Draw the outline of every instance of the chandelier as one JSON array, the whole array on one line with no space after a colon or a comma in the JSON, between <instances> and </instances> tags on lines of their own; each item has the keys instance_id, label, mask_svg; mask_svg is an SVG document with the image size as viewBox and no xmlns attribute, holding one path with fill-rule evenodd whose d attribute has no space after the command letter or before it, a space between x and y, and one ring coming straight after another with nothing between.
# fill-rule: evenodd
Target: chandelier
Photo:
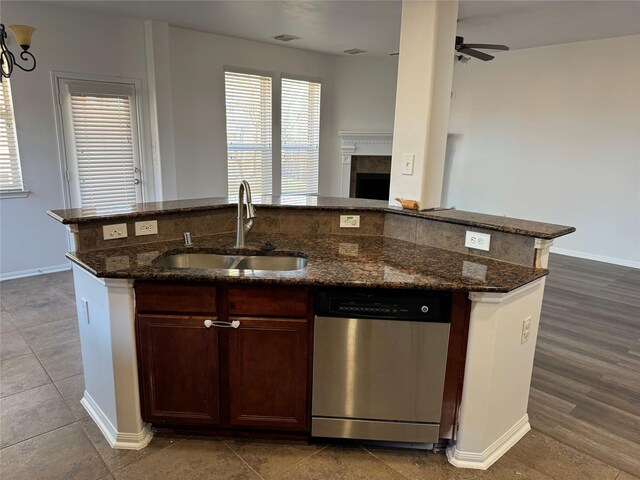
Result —
<instances>
[{"instance_id":1,"label":"chandelier","mask_svg":"<svg viewBox=\"0 0 640 480\"><path fill-rule=\"evenodd\" d=\"M32 53L28 51L31 45L31 37L36 28L26 25L9 25L9 28L13 34L18 44L23 49L19 56L22 61L26 63L24 66L16 62L16 56L7 48L5 40L7 36L4 24L0 24L0 74L0 82L2 82L2 78L9 78L11 75L15 66L27 72L35 70L36 64L36 60ZM28 66L31 62L32 66Z\"/></svg>"}]
</instances>

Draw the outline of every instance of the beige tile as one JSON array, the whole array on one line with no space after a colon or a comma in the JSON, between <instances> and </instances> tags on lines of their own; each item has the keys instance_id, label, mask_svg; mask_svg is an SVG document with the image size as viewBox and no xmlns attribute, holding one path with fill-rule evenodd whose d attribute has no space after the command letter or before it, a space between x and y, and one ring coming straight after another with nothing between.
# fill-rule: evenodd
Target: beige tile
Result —
<instances>
[{"instance_id":1,"label":"beige tile","mask_svg":"<svg viewBox=\"0 0 640 480\"><path fill-rule=\"evenodd\" d=\"M0 362L0 397L11 395L52 382L33 353L28 354L13 358Z\"/></svg>"},{"instance_id":2,"label":"beige tile","mask_svg":"<svg viewBox=\"0 0 640 480\"><path fill-rule=\"evenodd\" d=\"M0 425L0 448L14 444L74 422L75 418L53 384L49 384L6 397L0 400L0 417L2 421Z\"/></svg>"},{"instance_id":3,"label":"beige tile","mask_svg":"<svg viewBox=\"0 0 640 480\"><path fill-rule=\"evenodd\" d=\"M4 478L15 480L56 480L65 479L88 480L100 479L109 474L107 467L78 424L69 425L2 450L1 463L1 469Z\"/></svg>"},{"instance_id":4,"label":"beige tile","mask_svg":"<svg viewBox=\"0 0 640 480\"><path fill-rule=\"evenodd\" d=\"M67 296L62 294L57 290L55 290L55 298L51 298L47 295L19 306L7 309L13 321L19 329L35 326L40 326L47 323L72 317L76 315L76 306L73 300Z\"/></svg>"},{"instance_id":5,"label":"beige tile","mask_svg":"<svg viewBox=\"0 0 640 480\"><path fill-rule=\"evenodd\" d=\"M62 379L83 373L82 364L82 360L80 342L79 341L36 352L37 357L51 378L54 382Z\"/></svg>"},{"instance_id":6,"label":"beige tile","mask_svg":"<svg viewBox=\"0 0 640 480\"><path fill-rule=\"evenodd\" d=\"M49 280L46 275L35 276L0 282L0 301L5 308L8 309L43 297L54 298L60 293L52 287Z\"/></svg>"},{"instance_id":7,"label":"beige tile","mask_svg":"<svg viewBox=\"0 0 640 480\"><path fill-rule=\"evenodd\" d=\"M439 480L447 478L456 468L449 463L445 454L414 450L363 446L366 450L392 468L411 480Z\"/></svg>"},{"instance_id":8,"label":"beige tile","mask_svg":"<svg viewBox=\"0 0 640 480\"><path fill-rule=\"evenodd\" d=\"M384 236L387 237L405 241L416 242L417 222L416 217L389 213L385 214L384 225Z\"/></svg>"},{"instance_id":9,"label":"beige tile","mask_svg":"<svg viewBox=\"0 0 640 480\"><path fill-rule=\"evenodd\" d=\"M638 477L632 475L625 472L620 472L620 473L616 479L617 480L640 480Z\"/></svg>"},{"instance_id":10,"label":"beige tile","mask_svg":"<svg viewBox=\"0 0 640 480\"><path fill-rule=\"evenodd\" d=\"M79 422L82 427L96 449L111 471L114 471L131 464L159 451L188 437L181 435L156 434L148 446L139 450L133 450L113 449L108 443L100 430L91 418L87 417Z\"/></svg>"},{"instance_id":11,"label":"beige tile","mask_svg":"<svg viewBox=\"0 0 640 480\"><path fill-rule=\"evenodd\" d=\"M311 445L305 442L282 441L270 440L248 439L223 439L226 445L237 454L257 472L264 479L274 478L303 460L320 451L326 445Z\"/></svg>"},{"instance_id":12,"label":"beige tile","mask_svg":"<svg viewBox=\"0 0 640 480\"><path fill-rule=\"evenodd\" d=\"M80 402L83 396L85 387L84 380L84 375L80 374L55 382L57 388L69 407L76 419L79 420L87 417L88 414Z\"/></svg>"},{"instance_id":13,"label":"beige tile","mask_svg":"<svg viewBox=\"0 0 640 480\"><path fill-rule=\"evenodd\" d=\"M69 318L31 327L22 328L21 333L28 344L34 351L38 351L70 343L79 341L78 319L74 316Z\"/></svg>"},{"instance_id":14,"label":"beige tile","mask_svg":"<svg viewBox=\"0 0 640 480\"><path fill-rule=\"evenodd\" d=\"M9 314L4 308L5 307L0 306L0 333L7 333L16 329L16 327Z\"/></svg>"},{"instance_id":15,"label":"beige tile","mask_svg":"<svg viewBox=\"0 0 640 480\"><path fill-rule=\"evenodd\" d=\"M18 329L0 334L0 359L4 360L7 359L31 353L31 350L18 330Z\"/></svg>"},{"instance_id":16,"label":"beige tile","mask_svg":"<svg viewBox=\"0 0 640 480\"><path fill-rule=\"evenodd\" d=\"M513 447L507 452L507 456L533 468L557 480L614 480L618 474L618 470L596 459L578 451L539 432L531 431Z\"/></svg>"},{"instance_id":17,"label":"beige tile","mask_svg":"<svg viewBox=\"0 0 640 480\"><path fill-rule=\"evenodd\" d=\"M122 469L116 470L113 474L117 480L204 480L257 480L261 478L219 440L212 438L190 438L174 444L155 454L146 457Z\"/></svg>"},{"instance_id":18,"label":"beige tile","mask_svg":"<svg viewBox=\"0 0 640 480\"><path fill-rule=\"evenodd\" d=\"M324 479L365 480L383 479L388 480L404 480L403 476L360 447L337 446L331 446L310 457L284 474L279 478L295 480L313 479L311 480Z\"/></svg>"}]
</instances>

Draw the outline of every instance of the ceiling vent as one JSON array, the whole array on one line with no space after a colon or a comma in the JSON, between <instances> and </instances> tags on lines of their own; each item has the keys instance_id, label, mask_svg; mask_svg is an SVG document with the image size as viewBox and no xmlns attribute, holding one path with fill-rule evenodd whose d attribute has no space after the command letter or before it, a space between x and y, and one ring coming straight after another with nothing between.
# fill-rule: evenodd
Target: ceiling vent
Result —
<instances>
[{"instance_id":1,"label":"ceiling vent","mask_svg":"<svg viewBox=\"0 0 640 480\"><path fill-rule=\"evenodd\" d=\"M276 40L287 42L301 39L302 37L284 33L273 37Z\"/></svg>"},{"instance_id":2,"label":"ceiling vent","mask_svg":"<svg viewBox=\"0 0 640 480\"><path fill-rule=\"evenodd\" d=\"M352 48L352 49L345 50L344 53L351 55L359 55L367 53L367 51L360 49L356 48Z\"/></svg>"}]
</instances>

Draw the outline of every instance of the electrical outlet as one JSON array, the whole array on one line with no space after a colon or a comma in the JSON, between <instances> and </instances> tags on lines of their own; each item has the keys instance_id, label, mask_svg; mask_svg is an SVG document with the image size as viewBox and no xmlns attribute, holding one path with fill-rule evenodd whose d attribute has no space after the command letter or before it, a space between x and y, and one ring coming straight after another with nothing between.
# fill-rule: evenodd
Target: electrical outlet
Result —
<instances>
[{"instance_id":1,"label":"electrical outlet","mask_svg":"<svg viewBox=\"0 0 640 480\"><path fill-rule=\"evenodd\" d=\"M135 222L135 235L138 236L156 234L158 234L158 228L156 219L155 220L147 221Z\"/></svg>"},{"instance_id":2,"label":"electrical outlet","mask_svg":"<svg viewBox=\"0 0 640 480\"><path fill-rule=\"evenodd\" d=\"M405 153L404 155L403 153L402 174L405 175L413 175L414 168L415 154L413 154Z\"/></svg>"},{"instance_id":3,"label":"electrical outlet","mask_svg":"<svg viewBox=\"0 0 640 480\"><path fill-rule=\"evenodd\" d=\"M82 317L84 321L88 324L90 324L89 304L88 300L82 297L80 298L81 302L81 307Z\"/></svg>"},{"instance_id":4,"label":"electrical outlet","mask_svg":"<svg viewBox=\"0 0 640 480\"><path fill-rule=\"evenodd\" d=\"M530 316L523 320L522 325L521 340L521 344L523 344L528 341L530 334L531 320L532 316Z\"/></svg>"},{"instance_id":5,"label":"electrical outlet","mask_svg":"<svg viewBox=\"0 0 640 480\"><path fill-rule=\"evenodd\" d=\"M340 215L340 228L360 228L360 215Z\"/></svg>"},{"instance_id":6,"label":"electrical outlet","mask_svg":"<svg viewBox=\"0 0 640 480\"><path fill-rule=\"evenodd\" d=\"M104 240L109 240L121 238L124 238L128 236L127 231L127 223L117 224L103 226L103 236Z\"/></svg>"},{"instance_id":7,"label":"electrical outlet","mask_svg":"<svg viewBox=\"0 0 640 480\"><path fill-rule=\"evenodd\" d=\"M487 234L469 231L466 231L465 247L488 251L490 250L490 243L491 235Z\"/></svg>"}]
</instances>

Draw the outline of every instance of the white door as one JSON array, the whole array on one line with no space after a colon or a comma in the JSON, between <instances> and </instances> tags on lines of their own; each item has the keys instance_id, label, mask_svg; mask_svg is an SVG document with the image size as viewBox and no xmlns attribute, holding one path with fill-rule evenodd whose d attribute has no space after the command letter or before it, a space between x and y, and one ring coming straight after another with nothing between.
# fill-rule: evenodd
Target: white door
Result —
<instances>
[{"instance_id":1,"label":"white door","mask_svg":"<svg viewBox=\"0 0 640 480\"><path fill-rule=\"evenodd\" d=\"M90 81L61 80L59 84L65 144L67 186L71 208L90 208L98 210L114 210L143 201L139 132L137 118L135 86L130 84Z\"/></svg>"}]
</instances>

